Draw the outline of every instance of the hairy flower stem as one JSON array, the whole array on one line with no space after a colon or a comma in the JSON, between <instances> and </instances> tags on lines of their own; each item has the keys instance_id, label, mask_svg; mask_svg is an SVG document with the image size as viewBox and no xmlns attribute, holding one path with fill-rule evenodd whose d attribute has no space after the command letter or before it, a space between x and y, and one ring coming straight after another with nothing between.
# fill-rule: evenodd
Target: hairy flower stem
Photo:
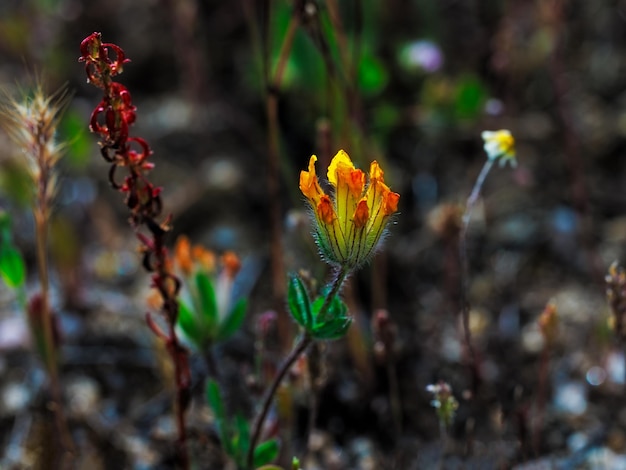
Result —
<instances>
[{"instance_id":1,"label":"hairy flower stem","mask_svg":"<svg viewBox=\"0 0 626 470\"><path fill-rule=\"evenodd\" d=\"M470 367L472 371L473 389L476 391L478 379L478 366L475 351L473 347L469 322L470 306L468 298L469 266L467 251L467 234L473 208L477 201L482 187L487 176L492 167L495 160L487 159L475 183L471 193L466 203L466 207L462 219L462 226L459 241L459 254L461 265L461 311L465 342L471 363Z\"/></svg>"},{"instance_id":2,"label":"hairy flower stem","mask_svg":"<svg viewBox=\"0 0 626 470\"><path fill-rule=\"evenodd\" d=\"M265 420L277 391L285 376L303 352L304 353L313 341L313 339L308 333L304 332L301 336L296 344L282 364L279 369L264 397L261 409L254 423L252 436L247 457L247 466L249 470L252 470L254 465L254 451L259 440ZM348 268L340 267L332 282L332 286L318 314L320 318L324 318L330 306L332 300L339 292L349 272Z\"/></svg>"}]
</instances>

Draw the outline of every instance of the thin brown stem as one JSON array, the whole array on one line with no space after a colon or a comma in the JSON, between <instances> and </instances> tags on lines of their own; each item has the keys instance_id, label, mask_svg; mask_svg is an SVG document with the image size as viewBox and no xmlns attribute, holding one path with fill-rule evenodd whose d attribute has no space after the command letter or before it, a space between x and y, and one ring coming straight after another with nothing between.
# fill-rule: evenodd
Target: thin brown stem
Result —
<instances>
[{"instance_id":1,"label":"thin brown stem","mask_svg":"<svg viewBox=\"0 0 626 470\"><path fill-rule=\"evenodd\" d=\"M266 114L268 126L268 198L270 206L271 250L272 287L275 307L279 313L278 324L279 335L287 344L290 338L289 329L289 323L286 313L282 307L285 294L285 272L282 241L282 214L279 195L280 191L280 132L278 118L278 91L281 87L287 60L290 54L297 29L300 23L300 11L296 5L289 24L280 52L276 69L269 82L266 99ZM265 65L266 70L270 70L270 64Z\"/></svg>"},{"instance_id":2,"label":"thin brown stem","mask_svg":"<svg viewBox=\"0 0 626 470\"><path fill-rule=\"evenodd\" d=\"M394 360L391 354L390 355L386 362L386 366L389 385L389 392L392 414L394 425L394 429L397 439L402 435L402 407L400 395L398 379Z\"/></svg>"},{"instance_id":3,"label":"thin brown stem","mask_svg":"<svg viewBox=\"0 0 626 470\"><path fill-rule=\"evenodd\" d=\"M533 450L536 456L538 456L540 452L541 435L543 428L544 413L546 400L548 370L550 355L550 348L549 344L546 344L543 349L541 354L537 393L536 412L535 418L533 424L533 434L532 438L533 442Z\"/></svg>"},{"instance_id":4,"label":"thin brown stem","mask_svg":"<svg viewBox=\"0 0 626 470\"><path fill-rule=\"evenodd\" d=\"M56 426L64 453L62 460L70 459L73 452L73 445L63 410L62 397L60 386L57 359L57 350L53 330L53 321L49 305L49 287L47 245L48 235L49 201L49 190L48 186L50 177L49 156L44 145L40 145L38 155L39 177L37 184L36 205L33 210L36 230L37 260L40 287L41 305L41 325L43 330L44 344L44 360L50 381L51 407L55 417Z\"/></svg>"},{"instance_id":5,"label":"thin brown stem","mask_svg":"<svg viewBox=\"0 0 626 470\"><path fill-rule=\"evenodd\" d=\"M270 387L266 393L263 402L261 410L254 423L252 437L250 442L250 446L248 450L247 463L249 469L253 469L254 459L254 451L261 434L262 428L272 403L277 390L285 376L302 353L306 350L313 340L309 335L305 333L300 338L296 345L289 354L279 369Z\"/></svg>"}]
</instances>

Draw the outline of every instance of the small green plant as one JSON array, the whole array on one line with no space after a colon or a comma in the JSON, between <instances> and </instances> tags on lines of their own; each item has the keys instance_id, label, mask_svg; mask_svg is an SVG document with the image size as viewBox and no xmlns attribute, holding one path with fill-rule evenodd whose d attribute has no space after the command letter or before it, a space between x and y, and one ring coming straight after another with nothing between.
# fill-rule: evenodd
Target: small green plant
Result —
<instances>
[{"instance_id":1,"label":"small green plant","mask_svg":"<svg viewBox=\"0 0 626 470\"><path fill-rule=\"evenodd\" d=\"M449 429L454 420L455 415L458 408L458 403L453 394L451 386L446 382L440 381L436 384L431 384L426 387L427 391L433 394L433 398L431 404L435 409L439 421L441 437L445 439Z\"/></svg>"},{"instance_id":2,"label":"small green plant","mask_svg":"<svg viewBox=\"0 0 626 470\"><path fill-rule=\"evenodd\" d=\"M229 339L241 326L245 318L248 303L245 297L233 301L232 296L235 277L240 269L240 260L234 252L227 252L218 259L215 254L199 245L192 247L187 237L181 236L176 243L174 259L181 274L183 285L179 307L178 325L185 335L198 350L204 352L215 344Z\"/></svg>"},{"instance_id":3,"label":"small green plant","mask_svg":"<svg viewBox=\"0 0 626 470\"><path fill-rule=\"evenodd\" d=\"M215 414L216 426L225 453L233 459L238 469L246 469L246 460L249 450L251 444L250 439L250 429L248 421L241 414L236 414L235 419L228 419L223 399L217 383L209 379L206 389L207 400ZM279 449L279 442L275 439L270 439L261 443L254 449L253 456L253 461L254 469L268 464L273 461L277 457Z\"/></svg>"},{"instance_id":4,"label":"small green plant","mask_svg":"<svg viewBox=\"0 0 626 470\"><path fill-rule=\"evenodd\" d=\"M291 277L288 287L288 305L291 316L301 328L300 337L278 371L263 400L261 410L255 421L247 459L247 468L253 468L255 453L265 419L277 390L284 377L294 363L313 341L339 339L345 335L351 323L346 306L338 296L345 280L355 269L369 261L377 249L390 219L397 209L400 196L389 188L384 181L384 173L376 161L371 163L368 182L364 172L356 168L345 151L340 150L331 161L327 173L328 181L334 191L333 198L322 189L315 170L316 155L310 157L308 170L301 171L299 186L303 194L308 199L314 223L315 237L322 258L333 267L334 273L331 281L312 300L302 280L296 274Z\"/></svg>"}]
</instances>

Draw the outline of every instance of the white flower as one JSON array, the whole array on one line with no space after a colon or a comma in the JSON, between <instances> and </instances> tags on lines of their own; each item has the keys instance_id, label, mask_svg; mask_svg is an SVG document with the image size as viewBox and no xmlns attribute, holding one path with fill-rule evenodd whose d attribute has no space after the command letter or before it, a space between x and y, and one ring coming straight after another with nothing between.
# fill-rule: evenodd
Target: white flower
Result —
<instances>
[{"instance_id":1,"label":"white flower","mask_svg":"<svg viewBox=\"0 0 626 470\"><path fill-rule=\"evenodd\" d=\"M504 166L508 160L512 167L516 167L517 163L516 159L515 144L514 138L509 130L500 130L496 131L483 131L481 135L484 141L484 149L489 160L495 160L500 159L500 166Z\"/></svg>"}]
</instances>

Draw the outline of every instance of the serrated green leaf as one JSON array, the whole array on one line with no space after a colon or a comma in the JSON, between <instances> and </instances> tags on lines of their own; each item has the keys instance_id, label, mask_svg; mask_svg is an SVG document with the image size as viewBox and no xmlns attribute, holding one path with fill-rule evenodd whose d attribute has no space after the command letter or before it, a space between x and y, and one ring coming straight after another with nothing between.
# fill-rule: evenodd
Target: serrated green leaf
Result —
<instances>
[{"instance_id":1,"label":"serrated green leaf","mask_svg":"<svg viewBox=\"0 0 626 470\"><path fill-rule=\"evenodd\" d=\"M297 275L293 275L289 281L288 290L288 305L291 313L296 322L306 329L309 330L313 324L313 317L311 311L310 299L303 283Z\"/></svg>"},{"instance_id":2,"label":"serrated green leaf","mask_svg":"<svg viewBox=\"0 0 626 470\"><path fill-rule=\"evenodd\" d=\"M195 278L198 295L199 298L202 318L202 322L206 329L208 335L213 336L215 332L219 317L215 289L212 281L206 273L202 272L198 272Z\"/></svg>"},{"instance_id":3,"label":"serrated green leaf","mask_svg":"<svg viewBox=\"0 0 626 470\"><path fill-rule=\"evenodd\" d=\"M224 341L232 336L241 326L245 318L247 307L247 298L242 298L237 301L227 317L220 323L216 337L217 341Z\"/></svg>"},{"instance_id":4,"label":"serrated green leaf","mask_svg":"<svg viewBox=\"0 0 626 470\"><path fill-rule=\"evenodd\" d=\"M14 288L24 285L26 269L23 258L18 250L11 245L5 245L0 248L0 273L4 281L9 287Z\"/></svg>"},{"instance_id":5,"label":"serrated green leaf","mask_svg":"<svg viewBox=\"0 0 626 470\"><path fill-rule=\"evenodd\" d=\"M233 456L233 448L232 443L229 437L228 423L227 423L224 405L218 384L213 380L208 380L206 388L206 397L209 404L215 415L216 425L225 452L229 455Z\"/></svg>"},{"instance_id":6,"label":"serrated green leaf","mask_svg":"<svg viewBox=\"0 0 626 470\"><path fill-rule=\"evenodd\" d=\"M351 324L352 320L350 317L340 316L342 317L336 317L315 326L311 334L315 339L322 340L331 340L338 339L344 336Z\"/></svg>"},{"instance_id":7,"label":"serrated green leaf","mask_svg":"<svg viewBox=\"0 0 626 470\"><path fill-rule=\"evenodd\" d=\"M279 451L279 445L277 439L270 439L260 444L255 448L254 453L254 466L255 468L263 466L268 464L277 458Z\"/></svg>"},{"instance_id":8,"label":"serrated green leaf","mask_svg":"<svg viewBox=\"0 0 626 470\"><path fill-rule=\"evenodd\" d=\"M201 349L205 340L201 326L197 324L196 318L193 312L182 300L179 304L179 312L177 322L185 335L197 348Z\"/></svg>"}]
</instances>

